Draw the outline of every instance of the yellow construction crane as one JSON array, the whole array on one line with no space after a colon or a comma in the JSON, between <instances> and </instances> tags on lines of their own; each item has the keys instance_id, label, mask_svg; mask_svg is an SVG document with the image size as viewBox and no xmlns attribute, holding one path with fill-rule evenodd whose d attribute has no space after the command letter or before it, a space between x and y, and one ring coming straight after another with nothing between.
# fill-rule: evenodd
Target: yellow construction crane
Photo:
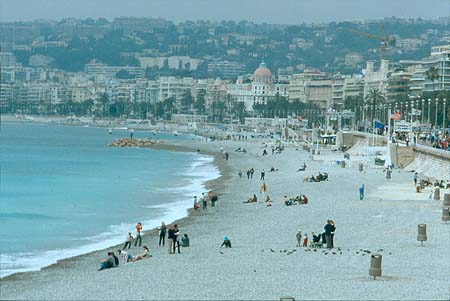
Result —
<instances>
[{"instance_id":1,"label":"yellow construction crane","mask_svg":"<svg viewBox=\"0 0 450 301\"><path fill-rule=\"evenodd\" d=\"M394 37L385 35L383 26L382 25L380 31L382 32L378 35L360 31L351 29L349 29L349 31L359 35L361 35L371 39L375 39L380 41L379 52L380 60L380 64L381 66L381 61L386 58L386 51L388 46L394 46L395 44L396 39Z\"/></svg>"}]
</instances>

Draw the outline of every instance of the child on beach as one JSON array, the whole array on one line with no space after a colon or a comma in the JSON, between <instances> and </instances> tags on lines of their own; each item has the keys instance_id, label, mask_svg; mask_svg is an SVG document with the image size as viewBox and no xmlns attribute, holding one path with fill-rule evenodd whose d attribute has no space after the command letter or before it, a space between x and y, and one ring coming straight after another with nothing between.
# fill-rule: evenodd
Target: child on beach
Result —
<instances>
[{"instance_id":1,"label":"child on beach","mask_svg":"<svg viewBox=\"0 0 450 301\"><path fill-rule=\"evenodd\" d=\"M300 247L301 245L302 233L301 229L300 231L299 229L296 235L297 243L297 247Z\"/></svg>"},{"instance_id":2,"label":"child on beach","mask_svg":"<svg viewBox=\"0 0 450 301\"><path fill-rule=\"evenodd\" d=\"M131 246L131 242L133 239L133 237L130 231L127 236L125 244L123 248L124 249L126 249L127 245L129 250Z\"/></svg>"},{"instance_id":3,"label":"child on beach","mask_svg":"<svg viewBox=\"0 0 450 301\"><path fill-rule=\"evenodd\" d=\"M303 240L303 247L307 247L308 239L307 233L305 233Z\"/></svg>"}]
</instances>

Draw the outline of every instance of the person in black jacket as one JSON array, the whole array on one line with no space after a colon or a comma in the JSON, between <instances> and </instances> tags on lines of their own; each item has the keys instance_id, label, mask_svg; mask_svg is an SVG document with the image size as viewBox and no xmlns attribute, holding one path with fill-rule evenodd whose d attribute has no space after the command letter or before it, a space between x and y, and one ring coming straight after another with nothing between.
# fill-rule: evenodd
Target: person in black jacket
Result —
<instances>
[{"instance_id":1,"label":"person in black jacket","mask_svg":"<svg viewBox=\"0 0 450 301\"><path fill-rule=\"evenodd\" d=\"M172 223L169 227L168 234L168 248L169 254L173 254L175 246L174 247L176 237L175 234L174 230L174 226Z\"/></svg>"},{"instance_id":2,"label":"person in black jacket","mask_svg":"<svg viewBox=\"0 0 450 301\"><path fill-rule=\"evenodd\" d=\"M325 237L327 245L327 248L331 249L332 247L333 249L333 238L335 229L334 222L331 220L327 220L327 224L324 226L325 232Z\"/></svg>"}]
</instances>

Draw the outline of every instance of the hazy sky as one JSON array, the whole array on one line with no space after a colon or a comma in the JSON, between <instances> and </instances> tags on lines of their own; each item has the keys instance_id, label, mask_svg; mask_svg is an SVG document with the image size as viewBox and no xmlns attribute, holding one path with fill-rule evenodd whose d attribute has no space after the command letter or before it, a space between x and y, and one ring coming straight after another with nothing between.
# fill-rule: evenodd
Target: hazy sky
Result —
<instances>
[{"instance_id":1,"label":"hazy sky","mask_svg":"<svg viewBox=\"0 0 450 301\"><path fill-rule=\"evenodd\" d=\"M89 18L103 17L109 19L119 16L131 16L162 17L174 21L203 19L212 20L240 20L245 19L257 22L292 24L305 22L309 23L313 22L351 20L376 19L394 16L405 18L430 18L445 17L449 15L449 0L0 0L0 17L1 21L44 19L60 19L66 17Z\"/></svg>"}]
</instances>

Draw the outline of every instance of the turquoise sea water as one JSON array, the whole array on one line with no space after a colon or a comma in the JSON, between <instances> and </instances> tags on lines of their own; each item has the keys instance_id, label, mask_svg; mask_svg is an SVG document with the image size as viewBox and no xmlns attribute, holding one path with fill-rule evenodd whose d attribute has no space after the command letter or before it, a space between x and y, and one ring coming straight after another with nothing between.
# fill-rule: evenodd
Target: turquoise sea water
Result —
<instances>
[{"instance_id":1,"label":"turquoise sea water","mask_svg":"<svg viewBox=\"0 0 450 301\"><path fill-rule=\"evenodd\" d=\"M104 248L124 241L127 232L134 232L134 224L141 220L145 231L158 226L161 221L172 221L186 215L186 209L192 206L193 196L202 192L206 181L219 176L218 170L212 165L212 158L192 153L157 151L140 148L114 148L105 146L114 139L129 136L127 131L114 131L110 136L106 128L92 128L23 123L2 122L0 136L0 160L1 166L0 199L0 235L1 277L15 272L35 270L53 263L57 260ZM175 137L158 133L159 139L185 139L187 144L195 137L189 136ZM150 132L135 131L135 138L156 137Z\"/></svg>"}]
</instances>

